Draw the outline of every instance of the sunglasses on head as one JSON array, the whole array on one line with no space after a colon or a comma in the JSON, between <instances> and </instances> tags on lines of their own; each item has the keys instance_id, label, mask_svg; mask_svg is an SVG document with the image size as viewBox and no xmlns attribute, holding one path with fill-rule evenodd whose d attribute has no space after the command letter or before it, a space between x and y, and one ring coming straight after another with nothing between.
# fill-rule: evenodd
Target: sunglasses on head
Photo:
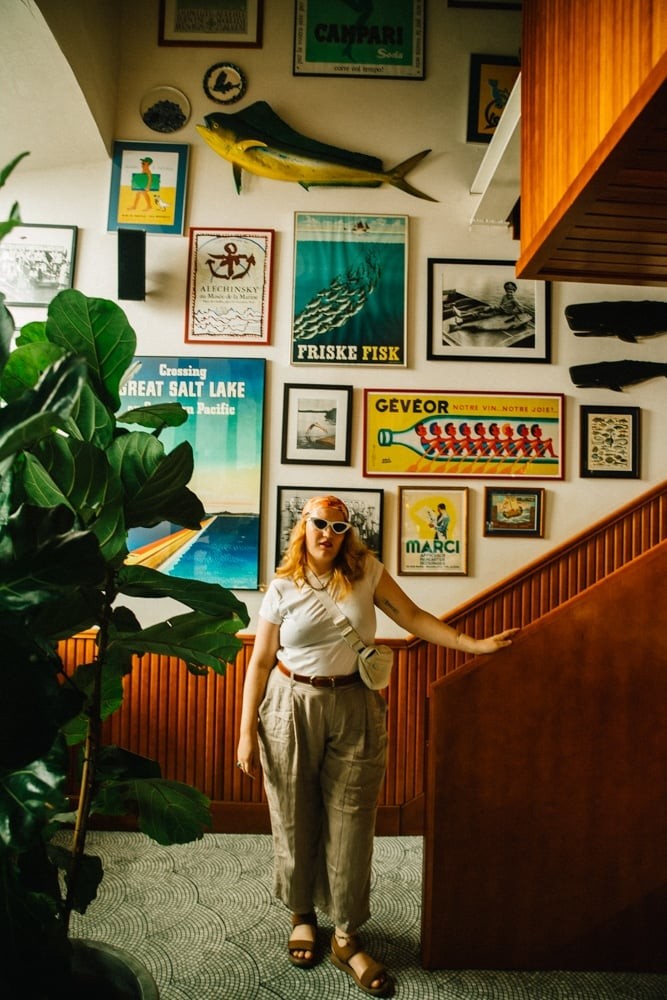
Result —
<instances>
[{"instance_id":1,"label":"sunglasses on head","mask_svg":"<svg viewBox=\"0 0 667 1000\"><path fill-rule=\"evenodd\" d=\"M308 519L315 528L320 531L324 531L327 527L331 529L334 534L341 535L348 531L351 525L348 521L330 521L321 517L310 516Z\"/></svg>"}]
</instances>

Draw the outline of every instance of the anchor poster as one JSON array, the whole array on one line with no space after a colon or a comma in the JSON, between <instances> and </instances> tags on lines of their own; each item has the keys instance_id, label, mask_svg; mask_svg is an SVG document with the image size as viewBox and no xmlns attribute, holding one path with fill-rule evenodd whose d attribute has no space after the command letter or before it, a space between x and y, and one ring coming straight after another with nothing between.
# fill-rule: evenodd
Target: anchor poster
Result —
<instances>
[{"instance_id":1,"label":"anchor poster","mask_svg":"<svg viewBox=\"0 0 667 1000\"><path fill-rule=\"evenodd\" d=\"M142 564L174 576L219 584L230 589L258 589L265 359L143 357L135 358L138 367L120 390L124 411L162 402L179 402L188 412L188 420L177 428L167 428L158 436L167 453L183 441L191 443L194 454L194 474L188 485L200 498L207 514L198 532L165 521L152 529L131 528L129 563Z\"/></svg>"},{"instance_id":2,"label":"anchor poster","mask_svg":"<svg viewBox=\"0 0 667 1000\"><path fill-rule=\"evenodd\" d=\"M294 283L291 364L298 365L406 366L407 242L408 216L358 215L295 213L294 242Z\"/></svg>"},{"instance_id":3,"label":"anchor poster","mask_svg":"<svg viewBox=\"0 0 667 1000\"><path fill-rule=\"evenodd\" d=\"M269 344L270 335L270 319L273 230L207 229L189 228L188 300L186 310L185 342L193 343L234 344L248 346Z\"/></svg>"},{"instance_id":4,"label":"anchor poster","mask_svg":"<svg viewBox=\"0 0 667 1000\"><path fill-rule=\"evenodd\" d=\"M495 477L530 479L562 479L564 474L563 433L564 406L562 394L501 393L445 391L417 391L364 389L364 476Z\"/></svg>"}]
</instances>

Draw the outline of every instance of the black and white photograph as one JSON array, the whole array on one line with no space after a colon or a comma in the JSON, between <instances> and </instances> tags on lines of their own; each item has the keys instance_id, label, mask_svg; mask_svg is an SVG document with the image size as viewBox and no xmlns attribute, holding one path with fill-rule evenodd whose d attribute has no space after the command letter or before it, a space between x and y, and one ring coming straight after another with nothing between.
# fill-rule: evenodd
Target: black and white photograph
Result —
<instances>
[{"instance_id":1,"label":"black and white photograph","mask_svg":"<svg viewBox=\"0 0 667 1000\"><path fill-rule=\"evenodd\" d=\"M77 230L77 226L66 226L31 224L23 224L12 228L0 245L0 292L4 292L6 305L23 306L47 306L59 291L72 287L73 283Z\"/></svg>"},{"instance_id":2,"label":"black and white photograph","mask_svg":"<svg viewBox=\"0 0 667 1000\"><path fill-rule=\"evenodd\" d=\"M383 509L384 491L371 489L342 489L337 486L319 486L278 486L277 494L276 566L278 565L286 549L292 529L299 521L304 505L311 497L327 494L334 494L344 502L348 508L352 525L358 532L361 539L374 553L382 561L383 519Z\"/></svg>"},{"instance_id":3,"label":"black and white photograph","mask_svg":"<svg viewBox=\"0 0 667 1000\"><path fill-rule=\"evenodd\" d=\"M429 258L428 263L428 277L427 356L429 360L492 361L546 363L550 361L550 283L518 279L515 274L515 265L513 261L493 260L487 261Z\"/></svg>"}]
</instances>

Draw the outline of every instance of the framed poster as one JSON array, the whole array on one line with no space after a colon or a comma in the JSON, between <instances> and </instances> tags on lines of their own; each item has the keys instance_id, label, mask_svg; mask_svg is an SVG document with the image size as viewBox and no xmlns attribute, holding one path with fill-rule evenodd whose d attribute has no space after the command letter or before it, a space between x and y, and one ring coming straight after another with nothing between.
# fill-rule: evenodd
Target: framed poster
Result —
<instances>
[{"instance_id":1,"label":"framed poster","mask_svg":"<svg viewBox=\"0 0 667 1000\"><path fill-rule=\"evenodd\" d=\"M160 0L158 42L162 46L213 47L258 48L262 43L262 14L263 0L185 0Z\"/></svg>"},{"instance_id":2,"label":"framed poster","mask_svg":"<svg viewBox=\"0 0 667 1000\"><path fill-rule=\"evenodd\" d=\"M581 405L580 410L580 476L584 478L639 478L640 418L640 408L631 406L611 406Z\"/></svg>"},{"instance_id":3,"label":"framed poster","mask_svg":"<svg viewBox=\"0 0 667 1000\"><path fill-rule=\"evenodd\" d=\"M399 492L398 575L467 575L468 541L467 537L468 491L466 487L441 488L407 487L400 486Z\"/></svg>"},{"instance_id":4,"label":"framed poster","mask_svg":"<svg viewBox=\"0 0 667 1000\"><path fill-rule=\"evenodd\" d=\"M78 227L74 226L63 226L44 224L22 224L13 227L0 243L0 290L5 296L5 304L9 306L47 306L59 291L73 287L73 280Z\"/></svg>"},{"instance_id":5,"label":"framed poster","mask_svg":"<svg viewBox=\"0 0 667 1000\"><path fill-rule=\"evenodd\" d=\"M302 213L296 212L294 228L294 277L291 364L298 365L406 366L407 244L408 217L403 215L357 215Z\"/></svg>"},{"instance_id":6,"label":"framed poster","mask_svg":"<svg viewBox=\"0 0 667 1000\"><path fill-rule=\"evenodd\" d=\"M244 359L146 356L135 359L139 367L120 390L125 409L133 409L147 403L180 402L188 412L188 420L181 427L164 429L159 438L168 452L183 441L190 441L195 455L194 472L189 485L202 501L207 515L199 531L187 530L166 521L151 529L131 528L129 562L143 564L180 577L218 583L230 589L257 590L259 583L259 549L265 367L264 359Z\"/></svg>"},{"instance_id":7,"label":"framed poster","mask_svg":"<svg viewBox=\"0 0 667 1000\"><path fill-rule=\"evenodd\" d=\"M545 490L541 488L510 488L486 487L484 506L484 536L511 536L544 537L544 502Z\"/></svg>"},{"instance_id":8,"label":"framed poster","mask_svg":"<svg viewBox=\"0 0 667 1000\"><path fill-rule=\"evenodd\" d=\"M190 228L185 342L197 343L237 344L247 346L269 344L270 336L273 230L219 229Z\"/></svg>"},{"instance_id":9,"label":"framed poster","mask_svg":"<svg viewBox=\"0 0 667 1000\"><path fill-rule=\"evenodd\" d=\"M353 386L285 384L284 389L282 453L281 462L288 464L321 464L350 465L351 421Z\"/></svg>"},{"instance_id":10,"label":"framed poster","mask_svg":"<svg viewBox=\"0 0 667 1000\"><path fill-rule=\"evenodd\" d=\"M292 529L299 520L304 504L313 496L332 494L341 499L348 507L351 522L358 532L360 537L379 559L382 560L383 528L383 507L384 491L369 489L341 489L335 486L278 486L277 494L276 566L280 563L289 540Z\"/></svg>"},{"instance_id":11,"label":"framed poster","mask_svg":"<svg viewBox=\"0 0 667 1000\"><path fill-rule=\"evenodd\" d=\"M112 231L123 229L141 229L148 233L179 235L183 234L186 182L190 146L184 144L116 141L113 147L111 182L107 230Z\"/></svg>"},{"instance_id":12,"label":"framed poster","mask_svg":"<svg viewBox=\"0 0 667 1000\"><path fill-rule=\"evenodd\" d=\"M562 394L548 394L364 389L364 476L481 477L506 477L562 479L564 474L564 398Z\"/></svg>"},{"instance_id":13,"label":"framed poster","mask_svg":"<svg viewBox=\"0 0 667 1000\"><path fill-rule=\"evenodd\" d=\"M293 75L340 76L352 78L377 78L423 79L425 74L424 58L425 0L386 0L380 5L365 3L333 3L329 0L295 0Z\"/></svg>"},{"instance_id":14,"label":"framed poster","mask_svg":"<svg viewBox=\"0 0 667 1000\"><path fill-rule=\"evenodd\" d=\"M427 356L428 360L549 363L551 355L550 287L548 282L519 279L515 277L515 264L510 261L429 258L428 266Z\"/></svg>"},{"instance_id":15,"label":"framed poster","mask_svg":"<svg viewBox=\"0 0 667 1000\"><path fill-rule=\"evenodd\" d=\"M520 61L515 57L506 56L471 54L470 59L470 69L467 138L468 142L490 143L520 71Z\"/></svg>"}]
</instances>

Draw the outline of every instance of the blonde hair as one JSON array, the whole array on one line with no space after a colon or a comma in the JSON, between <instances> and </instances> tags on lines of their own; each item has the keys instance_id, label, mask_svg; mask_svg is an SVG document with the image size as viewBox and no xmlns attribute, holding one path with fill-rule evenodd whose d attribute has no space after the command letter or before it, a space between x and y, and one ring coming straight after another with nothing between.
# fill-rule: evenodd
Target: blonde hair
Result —
<instances>
[{"instance_id":1,"label":"blonde hair","mask_svg":"<svg viewBox=\"0 0 667 1000\"><path fill-rule=\"evenodd\" d=\"M344 502L333 496L311 498L304 506L299 520L293 527L286 550L276 571L276 577L291 579L297 586L301 587L308 582L306 578L307 561L306 528L308 517L313 510L320 506L334 508L346 513L346 521L349 517ZM334 564L331 582L331 591L334 597L344 597L350 590L353 583L362 578L365 568L366 559L371 551L360 538L356 529L352 527L345 534Z\"/></svg>"}]
</instances>

